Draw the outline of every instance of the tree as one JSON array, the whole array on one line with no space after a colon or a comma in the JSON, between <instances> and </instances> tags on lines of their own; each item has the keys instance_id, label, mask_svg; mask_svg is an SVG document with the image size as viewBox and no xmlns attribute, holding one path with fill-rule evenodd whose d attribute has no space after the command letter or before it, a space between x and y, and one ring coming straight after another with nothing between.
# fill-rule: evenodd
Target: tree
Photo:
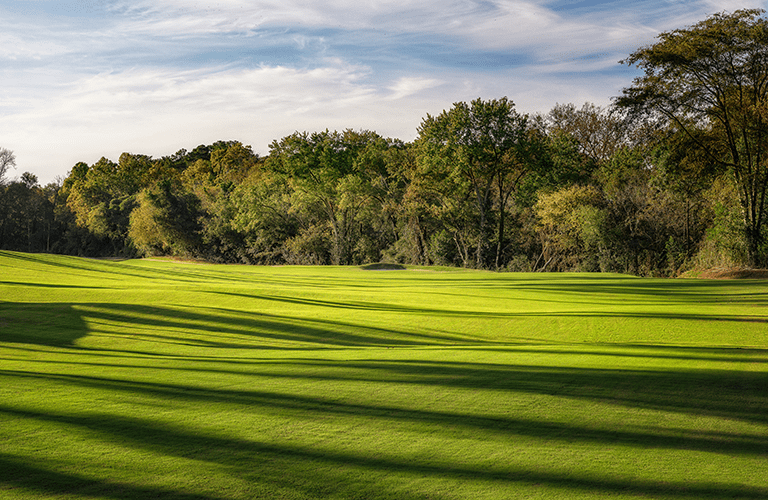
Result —
<instances>
[{"instance_id":1,"label":"tree","mask_svg":"<svg viewBox=\"0 0 768 500\"><path fill-rule=\"evenodd\" d=\"M198 221L201 215L199 200L192 194L183 190L183 187L168 180L157 182L155 188L143 190L137 197L136 205L130 213L128 235L135 247L146 255L169 253L184 256L195 256L199 253L200 241L200 226Z\"/></svg>"},{"instance_id":2,"label":"tree","mask_svg":"<svg viewBox=\"0 0 768 500\"><path fill-rule=\"evenodd\" d=\"M15 168L16 164L15 156L13 152L9 150L4 148L0 148L0 186L4 183L5 176L10 168Z\"/></svg>"},{"instance_id":3,"label":"tree","mask_svg":"<svg viewBox=\"0 0 768 500\"><path fill-rule=\"evenodd\" d=\"M243 235L243 254L249 263L268 265L283 264L291 260L286 243L297 235L297 217L292 213L290 201L290 192L286 178L264 170L258 170L253 172L233 190L230 197L235 211L230 224L234 230Z\"/></svg>"},{"instance_id":4,"label":"tree","mask_svg":"<svg viewBox=\"0 0 768 500\"><path fill-rule=\"evenodd\" d=\"M628 129L626 122L612 110L603 108L587 102L578 110L575 105L570 104L558 104L543 118L549 135L560 133L568 134L577 141L580 152L584 154L595 163L603 163L610 160L617 150L626 144Z\"/></svg>"},{"instance_id":5,"label":"tree","mask_svg":"<svg viewBox=\"0 0 768 500\"><path fill-rule=\"evenodd\" d=\"M4 186L0 186L0 248L10 249L31 252L47 250L46 228L53 215L53 204L47 197L45 192L39 185L36 176L28 171L21 175L20 180L11 182Z\"/></svg>"},{"instance_id":6,"label":"tree","mask_svg":"<svg viewBox=\"0 0 768 500\"><path fill-rule=\"evenodd\" d=\"M472 192L472 197L478 217L475 250L475 267L485 267L488 244L491 240L488 229L494 214L497 220L495 263L496 269L501 266L501 256L504 245L505 214L508 202L523 177L530 171L532 164L527 157L529 153L528 116L517 113L512 102L505 97L497 100L484 101L479 98L469 104L462 102L455 103L451 110L444 111L437 117L427 116L420 125L418 141L421 161L426 168L444 172L448 178L460 178L467 182ZM496 213L493 213L494 195L496 203Z\"/></svg>"},{"instance_id":7,"label":"tree","mask_svg":"<svg viewBox=\"0 0 768 500\"><path fill-rule=\"evenodd\" d=\"M551 193L541 194L534 208L539 219L537 229L542 241L541 270L551 269L564 271L577 270L595 271L598 267L598 259L602 242L602 234L606 212L603 207L604 201L599 190L593 186L572 185Z\"/></svg>"},{"instance_id":8,"label":"tree","mask_svg":"<svg viewBox=\"0 0 768 500\"><path fill-rule=\"evenodd\" d=\"M717 169L707 157L692 137L701 141L699 134L707 133L692 127L686 132L676 131L664 138L653 152L653 163L654 171L651 183L660 186L682 201L684 214L683 221L682 242L684 259L692 257L694 252L694 241L700 240L704 230L702 215L704 200L703 192L711 186L717 175Z\"/></svg>"},{"instance_id":9,"label":"tree","mask_svg":"<svg viewBox=\"0 0 768 500\"><path fill-rule=\"evenodd\" d=\"M731 173L736 183L743 212L745 237L748 243L748 259L753 266L761 262L760 248L764 238L763 230L766 214L766 192L768 180L768 20L761 17L764 11L753 9L717 14L690 27L660 34L657 43L637 50L622 62L640 67L645 72L615 101L618 106L628 109L636 116L648 117L661 126L676 129L688 135L712 163Z\"/></svg>"},{"instance_id":10,"label":"tree","mask_svg":"<svg viewBox=\"0 0 768 500\"><path fill-rule=\"evenodd\" d=\"M294 212L302 212L307 223L296 238L296 249L303 247L317 249L320 241L325 240L325 228L330 229L330 255L332 263L338 265L350 264L359 259L355 254L354 243L359 240L360 233L358 220L365 205L370 202L375 190L373 185L379 173L376 169L380 162L371 162L375 157L371 149L375 146L386 148L386 140L373 131L356 131L348 129L343 132L333 131L316 132L311 134L298 132L270 144L270 155L265 167L271 172L288 177L292 190L292 203Z\"/></svg>"},{"instance_id":11,"label":"tree","mask_svg":"<svg viewBox=\"0 0 768 500\"><path fill-rule=\"evenodd\" d=\"M90 167L82 162L75 165L64 183L63 193L66 197L66 204L75 216L76 224L84 230L79 253L98 255L103 254L116 254L131 255L134 251L127 239L131 211L137 206L136 195L144 186L147 181L152 164L149 156L122 153L118 164L106 158L102 158Z\"/></svg>"}]
</instances>

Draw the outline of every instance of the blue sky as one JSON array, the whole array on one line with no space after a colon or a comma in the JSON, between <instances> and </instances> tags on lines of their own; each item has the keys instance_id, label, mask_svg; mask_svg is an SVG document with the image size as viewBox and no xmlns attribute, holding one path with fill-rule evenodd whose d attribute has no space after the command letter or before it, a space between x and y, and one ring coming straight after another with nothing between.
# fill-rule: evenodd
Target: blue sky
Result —
<instances>
[{"instance_id":1,"label":"blue sky","mask_svg":"<svg viewBox=\"0 0 768 500\"><path fill-rule=\"evenodd\" d=\"M0 0L0 16L4 21L0 39L0 146L15 151L18 165L12 177L31 170L43 184L65 175L76 162L95 163L102 155L115 160L125 151L158 157L218 140L239 140L266 155L269 143L297 130L370 129L390 137L413 140L423 117L450 108L453 102L508 96L522 113L546 112L558 103L607 105L638 72L618 63L634 49L652 42L657 33L690 25L714 13L752 7L767 8L768 1L679 1L657 0L615 1L560 0L331 0L320 2L293 0L244 1L124 0Z\"/></svg>"}]
</instances>

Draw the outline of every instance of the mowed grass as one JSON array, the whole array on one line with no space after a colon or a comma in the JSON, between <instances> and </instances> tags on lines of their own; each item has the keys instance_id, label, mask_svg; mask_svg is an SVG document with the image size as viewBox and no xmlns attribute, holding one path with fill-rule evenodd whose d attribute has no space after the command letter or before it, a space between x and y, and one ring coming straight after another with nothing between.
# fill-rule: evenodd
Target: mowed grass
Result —
<instances>
[{"instance_id":1,"label":"mowed grass","mask_svg":"<svg viewBox=\"0 0 768 500\"><path fill-rule=\"evenodd\" d=\"M142 260L117 262L0 252L0 499L85 498L251 499L256 498L456 499L563 498L768 498L768 281L651 280L618 275L560 274L503 274L457 270L366 271L358 268L223 266Z\"/></svg>"}]
</instances>

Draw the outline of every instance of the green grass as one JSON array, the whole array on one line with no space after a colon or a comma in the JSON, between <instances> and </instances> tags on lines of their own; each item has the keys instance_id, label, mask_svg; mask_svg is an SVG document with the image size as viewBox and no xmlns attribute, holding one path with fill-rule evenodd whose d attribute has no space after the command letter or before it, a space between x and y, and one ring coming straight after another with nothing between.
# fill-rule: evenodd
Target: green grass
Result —
<instances>
[{"instance_id":1,"label":"green grass","mask_svg":"<svg viewBox=\"0 0 768 500\"><path fill-rule=\"evenodd\" d=\"M220 266L144 260L115 262L0 251L0 499L71 498L158 498L200 500L231 498L485 499L532 498L768 498L768 281L649 280L617 275L563 274L500 274L472 271L416 269L383 272L351 268Z\"/></svg>"}]
</instances>

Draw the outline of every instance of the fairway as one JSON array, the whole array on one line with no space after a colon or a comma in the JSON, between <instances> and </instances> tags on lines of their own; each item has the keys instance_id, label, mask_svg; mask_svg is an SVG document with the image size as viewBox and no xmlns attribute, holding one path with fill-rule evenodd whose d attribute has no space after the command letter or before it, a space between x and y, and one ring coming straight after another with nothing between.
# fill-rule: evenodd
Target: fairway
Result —
<instances>
[{"instance_id":1,"label":"fairway","mask_svg":"<svg viewBox=\"0 0 768 500\"><path fill-rule=\"evenodd\" d=\"M606 274L516 274L433 268L375 271L352 267L272 267L230 266L146 260L108 261L0 251L0 499L159 498L193 500L275 498L297 499L724 498L768 499L768 280L665 280Z\"/></svg>"}]
</instances>

